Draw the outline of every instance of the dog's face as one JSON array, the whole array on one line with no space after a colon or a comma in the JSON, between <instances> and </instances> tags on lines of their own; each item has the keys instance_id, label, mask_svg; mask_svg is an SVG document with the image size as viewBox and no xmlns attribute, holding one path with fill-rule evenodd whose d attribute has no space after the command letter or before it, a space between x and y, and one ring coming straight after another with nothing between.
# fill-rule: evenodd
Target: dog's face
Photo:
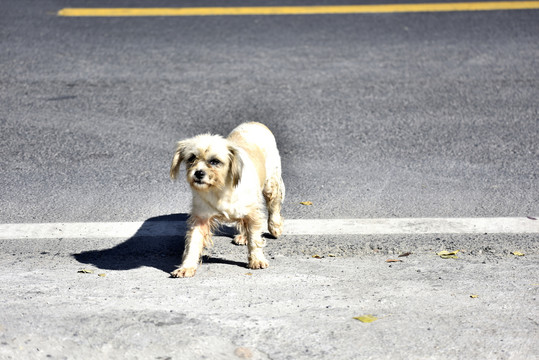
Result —
<instances>
[{"instance_id":1,"label":"dog's face","mask_svg":"<svg viewBox=\"0 0 539 360\"><path fill-rule=\"evenodd\" d=\"M238 154L238 149L221 136L213 135L200 135L193 138L178 142L171 166L170 173L171 178L176 179L181 162L186 162L187 176L187 180L191 188L197 191L221 190L228 186L236 187L240 179L243 164Z\"/></svg>"}]
</instances>

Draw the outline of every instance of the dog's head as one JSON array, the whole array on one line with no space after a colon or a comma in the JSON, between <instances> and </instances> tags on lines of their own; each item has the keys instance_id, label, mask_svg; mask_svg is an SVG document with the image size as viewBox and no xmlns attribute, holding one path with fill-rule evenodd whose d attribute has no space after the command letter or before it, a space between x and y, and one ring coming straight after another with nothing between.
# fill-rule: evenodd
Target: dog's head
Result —
<instances>
[{"instance_id":1,"label":"dog's head","mask_svg":"<svg viewBox=\"0 0 539 360\"><path fill-rule=\"evenodd\" d=\"M186 162L187 176L187 181L193 189L199 191L220 190L228 186L233 187L237 186L240 180L243 166L238 148L222 137L217 135L210 135L206 134L178 142L174 155L170 171L170 175L172 179L176 179L182 162Z\"/></svg>"}]
</instances>

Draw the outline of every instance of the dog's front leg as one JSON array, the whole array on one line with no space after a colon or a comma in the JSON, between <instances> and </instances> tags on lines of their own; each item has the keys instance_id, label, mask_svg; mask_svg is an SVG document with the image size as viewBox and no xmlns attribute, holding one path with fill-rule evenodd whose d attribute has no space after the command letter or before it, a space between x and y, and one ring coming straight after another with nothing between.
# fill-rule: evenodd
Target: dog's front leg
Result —
<instances>
[{"instance_id":1,"label":"dog's front leg","mask_svg":"<svg viewBox=\"0 0 539 360\"><path fill-rule=\"evenodd\" d=\"M173 277L191 277L195 275L197 268L199 264L203 248L211 239L211 231L210 220L202 219L195 219L194 224L186 234L185 245L181 266L170 274Z\"/></svg>"},{"instance_id":2,"label":"dog's front leg","mask_svg":"<svg viewBox=\"0 0 539 360\"><path fill-rule=\"evenodd\" d=\"M258 212L250 216L243 220L243 225L246 231L247 238L248 252L249 268L254 269L260 269L267 268L269 264L264 255L262 250L265 245L265 241L262 237L262 221L261 216Z\"/></svg>"}]
</instances>

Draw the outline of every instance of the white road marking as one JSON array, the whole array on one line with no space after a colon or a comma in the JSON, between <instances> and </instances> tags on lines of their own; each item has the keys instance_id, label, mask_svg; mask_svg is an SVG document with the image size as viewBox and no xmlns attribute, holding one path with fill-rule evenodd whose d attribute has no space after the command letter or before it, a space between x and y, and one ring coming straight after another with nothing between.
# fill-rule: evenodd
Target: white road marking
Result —
<instances>
[{"instance_id":1,"label":"white road marking","mask_svg":"<svg viewBox=\"0 0 539 360\"><path fill-rule=\"evenodd\" d=\"M338 235L352 234L363 235L402 234L433 234L437 233L454 234L497 233L539 233L539 221L526 218L386 218L382 219L352 219L348 220L342 219L337 220L329 219L305 220L290 220L285 223L285 234L290 235L327 235L331 234Z\"/></svg>"},{"instance_id":2,"label":"white road marking","mask_svg":"<svg viewBox=\"0 0 539 360\"><path fill-rule=\"evenodd\" d=\"M285 230L283 235L338 235L441 234L539 234L539 220L522 217L502 217L498 218L392 218L370 219L289 219L285 221ZM45 223L37 224L29 223L7 224L0 224L0 240L29 239L82 238L116 238L178 236L184 234L187 226L185 221L148 221L144 222L100 222L78 223Z\"/></svg>"}]
</instances>

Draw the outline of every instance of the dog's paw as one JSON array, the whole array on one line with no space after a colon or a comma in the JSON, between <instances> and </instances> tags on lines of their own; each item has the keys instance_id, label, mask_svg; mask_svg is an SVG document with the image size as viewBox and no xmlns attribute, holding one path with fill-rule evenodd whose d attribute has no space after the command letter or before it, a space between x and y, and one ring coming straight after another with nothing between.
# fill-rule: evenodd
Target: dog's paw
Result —
<instances>
[{"instance_id":1,"label":"dog's paw","mask_svg":"<svg viewBox=\"0 0 539 360\"><path fill-rule=\"evenodd\" d=\"M196 268L185 268L181 267L171 272L171 277L178 278L192 277L194 276L196 272Z\"/></svg>"},{"instance_id":2,"label":"dog's paw","mask_svg":"<svg viewBox=\"0 0 539 360\"><path fill-rule=\"evenodd\" d=\"M239 234L234 237L233 243L237 245L246 245L247 243L247 239L244 235L240 234Z\"/></svg>"},{"instance_id":3,"label":"dog's paw","mask_svg":"<svg viewBox=\"0 0 539 360\"><path fill-rule=\"evenodd\" d=\"M268 223L268 229L271 234L273 237L277 238L282 234L283 230L283 222L281 217L277 218L279 219L271 219Z\"/></svg>"},{"instance_id":4,"label":"dog's paw","mask_svg":"<svg viewBox=\"0 0 539 360\"><path fill-rule=\"evenodd\" d=\"M249 268L252 269L264 269L270 266L266 259L261 259L255 258L257 259L250 259L249 262Z\"/></svg>"}]
</instances>

